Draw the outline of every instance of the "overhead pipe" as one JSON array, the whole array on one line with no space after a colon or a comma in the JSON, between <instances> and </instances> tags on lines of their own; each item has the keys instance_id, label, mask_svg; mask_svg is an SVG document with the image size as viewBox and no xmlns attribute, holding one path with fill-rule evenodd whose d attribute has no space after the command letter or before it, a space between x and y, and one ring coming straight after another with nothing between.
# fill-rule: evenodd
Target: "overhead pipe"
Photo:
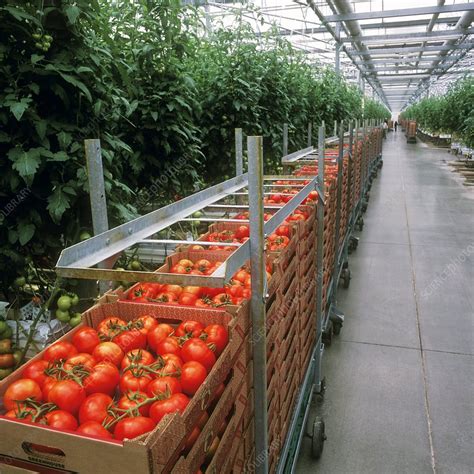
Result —
<instances>
[{"instance_id":1,"label":"overhead pipe","mask_svg":"<svg viewBox=\"0 0 474 474\"><path fill-rule=\"evenodd\" d=\"M353 43L361 53L364 53L365 63L366 67L375 77L375 81L377 82L386 101L386 97L377 77L377 73L372 63L371 64L372 59L368 48L363 42L363 32L358 21L356 20L349 20L344 22L350 34L353 38ZM338 10L338 14L347 14L354 13L351 5L348 0L331 0Z\"/></svg>"}]
</instances>

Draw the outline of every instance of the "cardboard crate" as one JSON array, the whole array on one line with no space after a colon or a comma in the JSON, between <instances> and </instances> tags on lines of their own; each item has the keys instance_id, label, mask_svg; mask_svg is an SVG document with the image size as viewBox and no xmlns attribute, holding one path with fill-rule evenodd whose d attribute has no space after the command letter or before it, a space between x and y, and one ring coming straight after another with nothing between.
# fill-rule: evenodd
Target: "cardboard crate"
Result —
<instances>
[{"instance_id":1,"label":"cardboard crate","mask_svg":"<svg viewBox=\"0 0 474 474\"><path fill-rule=\"evenodd\" d=\"M289 279L287 286L281 287L277 290L277 296L281 305L284 301L291 301L298 297L298 279L295 273L293 278Z\"/></svg>"},{"instance_id":2,"label":"cardboard crate","mask_svg":"<svg viewBox=\"0 0 474 474\"><path fill-rule=\"evenodd\" d=\"M237 397L232 408L231 417L227 423L227 426L222 436L218 447L211 461L205 470L206 474L218 474L229 473L232 471L232 467L228 461L228 455L231 451L233 442L241 424L246 404L248 403L248 396L241 391ZM183 470L177 471L175 467L172 474L188 474L195 471Z\"/></svg>"},{"instance_id":3,"label":"cardboard crate","mask_svg":"<svg viewBox=\"0 0 474 474\"><path fill-rule=\"evenodd\" d=\"M316 270L316 252L310 250L307 254L301 257L299 262L298 269L298 275L300 280L305 277L311 275L315 278Z\"/></svg>"},{"instance_id":4,"label":"cardboard crate","mask_svg":"<svg viewBox=\"0 0 474 474\"><path fill-rule=\"evenodd\" d=\"M217 388L226 378L233 366L238 354L241 350L244 332L237 318L226 312L218 311L197 311L196 308L158 307L154 305L118 301L109 295L102 297L99 303L82 314L85 323L95 327L105 317L116 316L126 320L131 320L143 314L148 314L174 326L187 319L196 320L206 325L216 323L227 325L229 332L229 342L203 384L192 398L183 414L176 414L165 416L152 432L131 440L124 441L95 439L74 433L64 432L41 426L26 423L0 417L0 425L2 432L2 453L14 453L14 457L24 461L33 460L40 465L77 472L86 472L91 466L84 457L85 452L94 458L94 472L105 472L110 470L116 473L127 473L135 470L139 472L152 472L154 466L167 465L172 456L180 452L190 432L196 425L204 410L208 407ZM12 382L20 378L24 367L0 382L0 397ZM64 455L45 454L32 449L32 445L53 447L62 451ZM70 340L75 332L81 329L81 324L58 340ZM29 362L41 359L43 355L43 350ZM107 302L110 298L116 302Z\"/></svg>"},{"instance_id":5,"label":"cardboard crate","mask_svg":"<svg viewBox=\"0 0 474 474\"><path fill-rule=\"evenodd\" d=\"M197 471L204 461L212 441L219 434L223 421L231 415L236 403L239 403L239 397L241 393L242 379L240 371L233 369L224 391L217 404L190 451L185 455L181 455L177 460L171 459L170 463L166 466L155 468L156 472L169 472L183 474ZM243 354L238 358L242 363Z\"/></svg>"}]
</instances>

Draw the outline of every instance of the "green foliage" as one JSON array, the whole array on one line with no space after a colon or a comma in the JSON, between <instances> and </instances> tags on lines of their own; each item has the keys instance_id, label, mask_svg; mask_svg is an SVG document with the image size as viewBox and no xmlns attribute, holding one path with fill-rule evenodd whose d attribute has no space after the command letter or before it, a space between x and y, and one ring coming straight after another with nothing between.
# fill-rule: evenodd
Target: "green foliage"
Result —
<instances>
[{"instance_id":1,"label":"green foliage","mask_svg":"<svg viewBox=\"0 0 474 474\"><path fill-rule=\"evenodd\" d=\"M444 96L440 97L432 97L426 98L411 106L402 113L402 118L417 121L420 127L433 134L448 133L453 135L453 137L461 139L467 146L474 147L474 77L467 77L459 80L453 84Z\"/></svg>"},{"instance_id":2,"label":"green foliage","mask_svg":"<svg viewBox=\"0 0 474 474\"><path fill-rule=\"evenodd\" d=\"M382 104L374 100L369 98L364 98L364 118L369 119L374 119L379 120L390 119L391 115L390 111Z\"/></svg>"}]
</instances>

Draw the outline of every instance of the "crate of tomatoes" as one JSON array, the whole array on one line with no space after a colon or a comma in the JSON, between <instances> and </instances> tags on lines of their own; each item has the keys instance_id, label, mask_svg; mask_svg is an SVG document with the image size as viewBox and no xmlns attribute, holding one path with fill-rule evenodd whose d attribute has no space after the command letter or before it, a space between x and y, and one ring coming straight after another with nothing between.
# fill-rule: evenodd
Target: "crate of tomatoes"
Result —
<instances>
[{"instance_id":1,"label":"crate of tomatoes","mask_svg":"<svg viewBox=\"0 0 474 474\"><path fill-rule=\"evenodd\" d=\"M217 432L215 423L208 425L208 420L225 419L228 413L224 413L237 397L242 377L232 371L242 347L244 331L237 318L225 311L213 309L201 310L189 307L165 307L132 303L128 301L106 302L114 299L109 296L83 314L83 323L58 340L0 383L1 408L0 423L2 433L0 454L10 457L10 464L30 462L51 468L80 472L169 472L185 453L191 450L201 431L207 434ZM202 456L202 464L211 462L212 458Z\"/></svg>"}]
</instances>

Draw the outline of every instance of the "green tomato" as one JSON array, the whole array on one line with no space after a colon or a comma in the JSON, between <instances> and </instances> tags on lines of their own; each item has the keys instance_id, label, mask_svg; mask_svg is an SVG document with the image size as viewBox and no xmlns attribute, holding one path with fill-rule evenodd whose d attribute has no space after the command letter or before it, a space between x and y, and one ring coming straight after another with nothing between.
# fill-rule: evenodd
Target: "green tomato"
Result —
<instances>
[{"instance_id":1,"label":"green tomato","mask_svg":"<svg viewBox=\"0 0 474 474\"><path fill-rule=\"evenodd\" d=\"M74 313L72 317L70 318L69 323L71 327L75 327L79 325L82 321L82 317L81 313Z\"/></svg>"},{"instance_id":2,"label":"green tomato","mask_svg":"<svg viewBox=\"0 0 474 474\"><path fill-rule=\"evenodd\" d=\"M71 308L72 304L72 299L70 296L64 295L58 299L57 304L58 309L63 311L67 311Z\"/></svg>"},{"instance_id":3,"label":"green tomato","mask_svg":"<svg viewBox=\"0 0 474 474\"><path fill-rule=\"evenodd\" d=\"M84 231L80 233L79 237L80 241L84 241L90 238L91 238L91 234L89 232L85 231Z\"/></svg>"},{"instance_id":4,"label":"green tomato","mask_svg":"<svg viewBox=\"0 0 474 474\"><path fill-rule=\"evenodd\" d=\"M2 380L12 373L13 372L13 368L6 368L4 369L0 369L0 380Z\"/></svg>"},{"instance_id":5,"label":"green tomato","mask_svg":"<svg viewBox=\"0 0 474 474\"><path fill-rule=\"evenodd\" d=\"M71 298L71 304L72 306L76 306L79 302L79 296L77 294L73 294Z\"/></svg>"},{"instance_id":6,"label":"green tomato","mask_svg":"<svg viewBox=\"0 0 474 474\"><path fill-rule=\"evenodd\" d=\"M10 339L13 335L13 331L11 327L7 325L7 327L4 331L0 333L0 339Z\"/></svg>"},{"instance_id":7,"label":"green tomato","mask_svg":"<svg viewBox=\"0 0 474 474\"><path fill-rule=\"evenodd\" d=\"M22 352L22 350L18 349L13 352L13 356L15 361L15 367L18 366L21 360Z\"/></svg>"},{"instance_id":8,"label":"green tomato","mask_svg":"<svg viewBox=\"0 0 474 474\"><path fill-rule=\"evenodd\" d=\"M130 265L132 270L133 270L137 271L141 269L141 263L137 260L133 260Z\"/></svg>"},{"instance_id":9,"label":"green tomato","mask_svg":"<svg viewBox=\"0 0 474 474\"><path fill-rule=\"evenodd\" d=\"M55 312L56 319L57 319L61 322L62 322L66 323L70 321L70 316L69 311L63 311L59 309Z\"/></svg>"},{"instance_id":10,"label":"green tomato","mask_svg":"<svg viewBox=\"0 0 474 474\"><path fill-rule=\"evenodd\" d=\"M201 211L197 211L191 215L193 216L191 217L199 219L200 218L204 215L203 214Z\"/></svg>"},{"instance_id":11,"label":"green tomato","mask_svg":"<svg viewBox=\"0 0 474 474\"><path fill-rule=\"evenodd\" d=\"M36 48L41 49L42 49L43 46L42 43L36 42L35 45Z\"/></svg>"},{"instance_id":12,"label":"green tomato","mask_svg":"<svg viewBox=\"0 0 474 474\"><path fill-rule=\"evenodd\" d=\"M36 40L38 40L42 38L42 35L37 33L33 33L35 34L32 34L32 38Z\"/></svg>"},{"instance_id":13,"label":"green tomato","mask_svg":"<svg viewBox=\"0 0 474 474\"><path fill-rule=\"evenodd\" d=\"M1 320L0 321L0 334L4 332L7 328L8 326L6 322Z\"/></svg>"},{"instance_id":14,"label":"green tomato","mask_svg":"<svg viewBox=\"0 0 474 474\"><path fill-rule=\"evenodd\" d=\"M15 279L13 285L17 288L23 287L26 283L26 279L24 276L20 276Z\"/></svg>"},{"instance_id":15,"label":"green tomato","mask_svg":"<svg viewBox=\"0 0 474 474\"><path fill-rule=\"evenodd\" d=\"M44 37L45 41L50 43L53 39L53 37L49 35L45 35Z\"/></svg>"}]
</instances>

